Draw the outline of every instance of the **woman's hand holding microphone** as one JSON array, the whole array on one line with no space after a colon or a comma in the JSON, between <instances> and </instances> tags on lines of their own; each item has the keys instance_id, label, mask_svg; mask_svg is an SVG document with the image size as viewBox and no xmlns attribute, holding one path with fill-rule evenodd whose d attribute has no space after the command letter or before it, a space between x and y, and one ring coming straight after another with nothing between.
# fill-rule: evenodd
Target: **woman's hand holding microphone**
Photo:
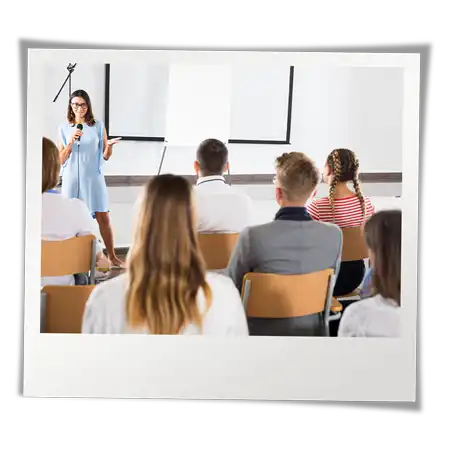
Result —
<instances>
[{"instance_id":1,"label":"woman's hand holding microphone","mask_svg":"<svg viewBox=\"0 0 450 450\"><path fill-rule=\"evenodd\" d=\"M77 141L80 139L83 134L82 130L76 128L70 140L70 144L72 145Z\"/></svg>"}]
</instances>

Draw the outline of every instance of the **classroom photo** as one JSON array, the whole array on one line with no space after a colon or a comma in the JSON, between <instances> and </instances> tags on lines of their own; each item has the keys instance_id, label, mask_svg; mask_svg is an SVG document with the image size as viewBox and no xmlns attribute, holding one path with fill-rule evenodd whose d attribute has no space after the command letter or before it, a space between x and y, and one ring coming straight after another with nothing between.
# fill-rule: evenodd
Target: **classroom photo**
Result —
<instances>
[{"instance_id":1,"label":"classroom photo","mask_svg":"<svg viewBox=\"0 0 450 450\"><path fill-rule=\"evenodd\" d=\"M402 166L404 77L402 67L291 64L281 61L188 62L152 61L104 62L91 60L46 63L42 94L43 123L40 144L42 166L41 195L41 259L40 304L40 334L111 335L133 334L229 337L397 338L401 336L402 299Z\"/></svg>"}]
</instances>

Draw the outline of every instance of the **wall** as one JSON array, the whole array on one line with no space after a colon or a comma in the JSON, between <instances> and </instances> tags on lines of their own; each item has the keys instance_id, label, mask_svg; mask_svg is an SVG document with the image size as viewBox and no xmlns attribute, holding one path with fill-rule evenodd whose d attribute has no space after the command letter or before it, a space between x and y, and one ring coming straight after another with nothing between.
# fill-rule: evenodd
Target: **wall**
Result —
<instances>
[{"instance_id":1,"label":"wall","mask_svg":"<svg viewBox=\"0 0 450 450\"><path fill-rule=\"evenodd\" d=\"M114 233L116 246L121 247L128 247L131 242L133 217L135 213L134 206L141 188L137 187L109 187L108 190L110 202L111 217ZM254 207L254 224L264 223L272 220L278 208L275 198L274 186L254 185L249 186L241 185L234 188L245 191L252 198ZM363 193L371 197L376 210L397 208L401 208L401 190L401 183L392 184L388 183L368 183L362 185ZM326 195L326 186L322 184L319 188L318 195L322 196Z\"/></svg>"},{"instance_id":2,"label":"wall","mask_svg":"<svg viewBox=\"0 0 450 450\"><path fill-rule=\"evenodd\" d=\"M234 144L229 145L232 173L273 173L273 161L281 152L295 150L307 152L321 168L328 152L337 147L348 147L354 149L360 158L361 170L365 172L401 172L401 155L403 74L400 68L370 68L326 67L310 69L303 66L295 69L291 137L291 146ZM109 175L149 175L157 172L162 149L162 143L124 141L117 145L112 159L105 166L105 173ZM58 124L64 119L68 92L66 88L56 103L51 103L67 73L63 67L48 65L47 78L43 87L48 103L44 104L45 123L44 134L56 140ZM91 96L96 116L104 121L104 64L76 66L71 89L84 88ZM183 148L169 147L162 172L191 173L195 152L195 148ZM258 107L254 107L254 121L258 122ZM126 88L133 88L132 84Z\"/></svg>"}]
</instances>

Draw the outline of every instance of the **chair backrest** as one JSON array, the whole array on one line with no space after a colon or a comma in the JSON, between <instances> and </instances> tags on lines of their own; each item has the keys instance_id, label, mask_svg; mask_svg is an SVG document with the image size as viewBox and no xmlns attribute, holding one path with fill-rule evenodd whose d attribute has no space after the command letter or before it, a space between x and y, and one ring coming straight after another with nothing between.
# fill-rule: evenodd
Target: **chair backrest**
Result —
<instances>
[{"instance_id":1,"label":"chair backrest","mask_svg":"<svg viewBox=\"0 0 450 450\"><path fill-rule=\"evenodd\" d=\"M86 302L96 285L76 286L45 286L42 288L41 305L41 332L48 333L81 333L82 321Z\"/></svg>"},{"instance_id":2,"label":"chair backrest","mask_svg":"<svg viewBox=\"0 0 450 450\"><path fill-rule=\"evenodd\" d=\"M363 231L363 227L356 227L352 228L342 228L343 238L343 245L341 261L343 262L350 261L354 261L366 259L369 255L367 246L364 238Z\"/></svg>"},{"instance_id":3,"label":"chair backrest","mask_svg":"<svg viewBox=\"0 0 450 450\"><path fill-rule=\"evenodd\" d=\"M227 233L218 233L210 234L202 233L198 235L200 248L208 270L216 270L225 269L228 265L232 252L237 242L240 233L225 234Z\"/></svg>"},{"instance_id":4,"label":"chair backrest","mask_svg":"<svg viewBox=\"0 0 450 450\"><path fill-rule=\"evenodd\" d=\"M332 298L332 292L334 284L334 274L332 269L326 269L321 271L302 275L288 275L253 273L249 273L244 276L242 297L248 317L261 318L283 318L296 317L325 312L326 320L328 319Z\"/></svg>"},{"instance_id":5,"label":"chair backrest","mask_svg":"<svg viewBox=\"0 0 450 450\"><path fill-rule=\"evenodd\" d=\"M41 277L47 277L62 276L88 272L90 271L92 276L95 276L96 244L96 238L92 235L79 236L59 241L41 240Z\"/></svg>"}]
</instances>

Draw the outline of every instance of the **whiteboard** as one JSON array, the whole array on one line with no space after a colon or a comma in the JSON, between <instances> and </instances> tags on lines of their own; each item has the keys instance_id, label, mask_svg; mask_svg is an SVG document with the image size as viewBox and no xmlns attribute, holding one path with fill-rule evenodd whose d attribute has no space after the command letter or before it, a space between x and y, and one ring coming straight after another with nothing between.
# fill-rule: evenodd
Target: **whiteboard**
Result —
<instances>
[{"instance_id":1,"label":"whiteboard","mask_svg":"<svg viewBox=\"0 0 450 450\"><path fill-rule=\"evenodd\" d=\"M115 136L164 137L168 91L168 77L169 69L167 65L138 64L114 64L110 71L110 109L109 134Z\"/></svg>"},{"instance_id":2,"label":"whiteboard","mask_svg":"<svg viewBox=\"0 0 450 450\"><path fill-rule=\"evenodd\" d=\"M286 139L288 112L290 66L276 65L241 65L234 68L233 79L231 124L231 138L246 140L269 140L282 141Z\"/></svg>"},{"instance_id":3,"label":"whiteboard","mask_svg":"<svg viewBox=\"0 0 450 450\"><path fill-rule=\"evenodd\" d=\"M230 100L225 107L230 103L229 132L224 134L222 130L216 131L221 135L225 135L234 140L265 141L282 141L286 139L288 112L290 67L285 65L263 64L239 64L231 67L231 89L220 87L229 76L230 67L221 65L209 65L210 70L218 69L215 73L216 81L206 82L202 77L208 78L208 70L202 74L203 65L192 65L192 73L197 73L198 79L192 79L186 72L183 76L187 78L171 90L169 89L170 77L176 77L175 72L171 72L169 65L153 65L136 63L131 65L110 64L109 116L109 135L118 136L149 138L167 138L168 127L174 126L174 122L168 123L168 104L185 95L191 97L186 103L187 110L177 113L186 117L192 116L200 101L196 91L201 88L205 92L209 89L210 94L216 96L213 87L215 86L219 94L229 92ZM207 120L228 114L227 108L221 112L214 109L216 115L210 114L203 118ZM190 86L185 94L172 90L181 88ZM212 104L207 105L203 100L202 112L206 107L215 108ZM225 100L222 96L222 100L215 98L217 106L223 99L225 106ZM224 69L224 75L218 72L219 67Z\"/></svg>"},{"instance_id":4,"label":"whiteboard","mask_svg":"<svg viewBox=\"0 0 450 450\"><path fill-rule=\"evenodd\" d=\"M207 138L215 138L227 143L230 133L231 95L232 78L231 66L223 65L176 64L170 66L168 102L167 107L166 132L165 136L168 145L183 146L197 145Z\"/></svg>"}]
</instances>

